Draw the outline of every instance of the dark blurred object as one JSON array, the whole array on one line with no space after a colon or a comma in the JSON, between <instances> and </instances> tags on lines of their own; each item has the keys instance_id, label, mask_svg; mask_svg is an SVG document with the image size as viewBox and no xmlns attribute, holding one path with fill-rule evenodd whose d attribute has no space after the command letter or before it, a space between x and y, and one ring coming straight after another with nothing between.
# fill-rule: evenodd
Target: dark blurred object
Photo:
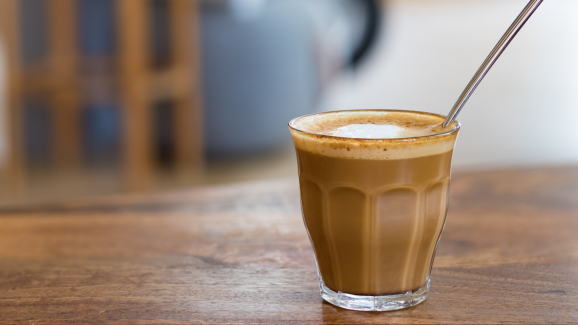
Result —
<instances>
[{"instance_id":1,"label":"dark blurred object","mask_svg":"<svg viewBox=\"0 0 578 325\"><path fill-rule=\"evenodd\" d=\"M175 118L174 105L171 101L165 100L166 101L161 101L155 104L154 108L154 124L155 144L157 155L157 162L160 166L165 167L169 166L175 162L175 135L172 131L172 122Z\"/></svg>"},{"instance_id":2,"label":"dark blurred object","mask_svg":"<svg viewBox=\"0 0 578 325\"><path fill-rule=\"evenodd\" d=\"M230 0L222 1L208 0L203 2L201 20L204 93L206 147L210 156L243 155L276 148L289 140L285 126L291 118L312 113L323 86L349 67L359 65L375 42L381 19L380 8L375 0L274 0Z\"/></svg>"},{"instance_id":3,"label":"dark blurred object","mask_svg":"<svg viewBox=\"0 0 578 325\"><path fill-rule=\"evenodd\" d=\"M99 163L105 163L118 158L120 146L121 132L121 122L120 111L115 105L91 105L83 110L83 123L82 127L83 133L82 135L83 139L84 153L87 162L92 164Z\"/></svg>"},{"instance_id":4,"label":"dark blurred object","mask_svg":"<svg viewBox=\"0 0 578 325\"><path fill-rule=\"evenodd\" d=\"M25 152L32 164L45 164L49 162L51 157L50 153L51 153L53 146L53 140L52 119L51 112L40 100L27 100L23 106L23 123L27 126L24 137L25 141Z\"/></svg>"},{"instance_id":5,"label":"dark blurred object","mask_svg":"<svg viewBox=\"0 0 578 325\"><path fill-rule=\"evenodd\" d=\"M166 37L171 34L170 17L170 7L166 0L151 0L151 14L150 35L152 36L150 44L150 51L153 55L153 65L158 68L161 68L170 65L171 51L170 37Z\"/></svg>"},{"instance_id":6,"label":"dark blurred object","mask_svg":"<svg viewBox=\"0 0 578 325\"><path fill-rule=\"evenodd\" d=\"M82 51L86 54L111 54L115 49L115 8L114 0L79 0L79 17L78 21L80 25L80 33L79 37Z\"/></svg>"},{"instance_id":7,"label":"dark blurred object","mask_svg":"<svg viewBox=\"0 0 578 325\"><path fill-rule=\"evenodd\" d=\"M26 63L40 60L48 54L48 42L47 19L46 14L47 8L47 1L29 0L20 0L20 4L21 16L27 19L20 19L21 40L21 52L22 60Z\"/></svg>"},{"instance_id":8,"label":"dark blurred object","mask_svg":"<svg viewBox=\"0 0 578 325\"><path fill-rule=\"evenodd\" d=\"M359 38L358 43L354 49L351 56L350 62L352 66L356 66L365 58L367 53L374 45L377 39L381 24L382 15L381 14L381 9L378 2L374 0L358 0L353 2L359 6L365 19L361 19L364 23L362 36ZM350 5L353 3L349 0Z\"/></svg>"}]
</instances>

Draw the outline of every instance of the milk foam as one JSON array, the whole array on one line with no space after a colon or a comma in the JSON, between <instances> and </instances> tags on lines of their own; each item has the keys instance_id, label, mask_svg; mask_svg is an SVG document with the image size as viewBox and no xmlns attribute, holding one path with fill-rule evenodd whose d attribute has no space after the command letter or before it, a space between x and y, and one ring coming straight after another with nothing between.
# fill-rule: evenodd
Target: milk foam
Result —
<instances>
[{"instance_id":1,"label":"milk foam","mask_svg":"<svg viewBox=\"0 0 578 325\"><path fill-rule=\"evenodd\" d=\"M352 138L375 139L395 139L431 135L436 133L426 128L416 128L402 127L397 125L381 124L351 124L342 126L327 132L322 132L322 134L340 137Z\"/></svg>"},{"instance_id":2,"label":"milk foam","mask_svg":"<svg viewBox=\"0 0 578 325\"><path fill-rule=\"evenodd\" d=\"M452 150L459 130L459 123L455 122L446 128L440 127L445 117L437 114L407 111L377 110L353 110L347 111L330 112L308 115L294 119L289 124L295 145L299 149L323 155L351 159L371 159L375 160L392 159L405 159L432 155L444 153Z\"/></svg>"}]
</instances>

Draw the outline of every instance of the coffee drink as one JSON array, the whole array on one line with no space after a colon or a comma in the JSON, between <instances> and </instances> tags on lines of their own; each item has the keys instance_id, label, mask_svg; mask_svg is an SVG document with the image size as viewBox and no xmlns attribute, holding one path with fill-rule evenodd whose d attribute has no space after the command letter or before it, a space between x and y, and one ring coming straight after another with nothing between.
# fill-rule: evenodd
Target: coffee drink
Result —
<instances>
[{"instance_id":1,"label":"coffee drink","mask_svg":"<svg viewBox=\"0 0 578 325\"><path fill-rule=\"evenodd\" d=\"M433 114L404 111L347 111L316 114L291 120L290 127L297 153L303 217L314 248L324 299L346 308L362 310L388 310L408 307L424 300L429 288L429 277L437 243L445 222L452 153L459 127L457 122L444 129L440 126L445 117ZM376 303L376 297L385 297L380 303ZM362 297L372 297L369 302ZM390 301L387 297L397 297Z\"/></svg>"}]
</instances>

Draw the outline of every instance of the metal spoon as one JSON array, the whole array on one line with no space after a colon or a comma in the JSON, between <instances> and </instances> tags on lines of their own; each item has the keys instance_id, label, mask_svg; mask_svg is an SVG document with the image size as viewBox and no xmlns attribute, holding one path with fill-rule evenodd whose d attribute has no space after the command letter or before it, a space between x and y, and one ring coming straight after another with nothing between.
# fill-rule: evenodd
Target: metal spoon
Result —
<instances>
[{"instance_id":1,"label":"metal spoon","mask_svg":"<svg viewBox=\"0 0 578 325\"><path fill-rule=\"evenodd\" d=\"M542 2L544 0L531 0L516 19L503 36L485 60L471 80L458 99L443 123L442 126L446 127L453 122L474 91L497 60L512 40Z\"/></svg>"}]
</instances>

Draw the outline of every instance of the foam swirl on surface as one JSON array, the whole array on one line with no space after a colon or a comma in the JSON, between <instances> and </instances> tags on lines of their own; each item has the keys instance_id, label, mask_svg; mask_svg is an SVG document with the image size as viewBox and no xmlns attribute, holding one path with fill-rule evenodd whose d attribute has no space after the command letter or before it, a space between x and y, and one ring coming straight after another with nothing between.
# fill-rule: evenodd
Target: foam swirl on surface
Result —
<instances>
[{"instance_id":1,"label":"foam swirl on surface","mask_svg":"<svg viewBox=\"0 0 578 325\"><path fill-rule=\"evenodd\" d=\"M407 111L379 110L353 110L349 111L328 112L303 116L292 120L289 124L295 146L300 149L323 155L351 159L406 159L443 153L452 150L459 130L459 123L455 122L443 129L441 125L445 118L441 115L430 113Z\"/></svg>"}]
</instances>

